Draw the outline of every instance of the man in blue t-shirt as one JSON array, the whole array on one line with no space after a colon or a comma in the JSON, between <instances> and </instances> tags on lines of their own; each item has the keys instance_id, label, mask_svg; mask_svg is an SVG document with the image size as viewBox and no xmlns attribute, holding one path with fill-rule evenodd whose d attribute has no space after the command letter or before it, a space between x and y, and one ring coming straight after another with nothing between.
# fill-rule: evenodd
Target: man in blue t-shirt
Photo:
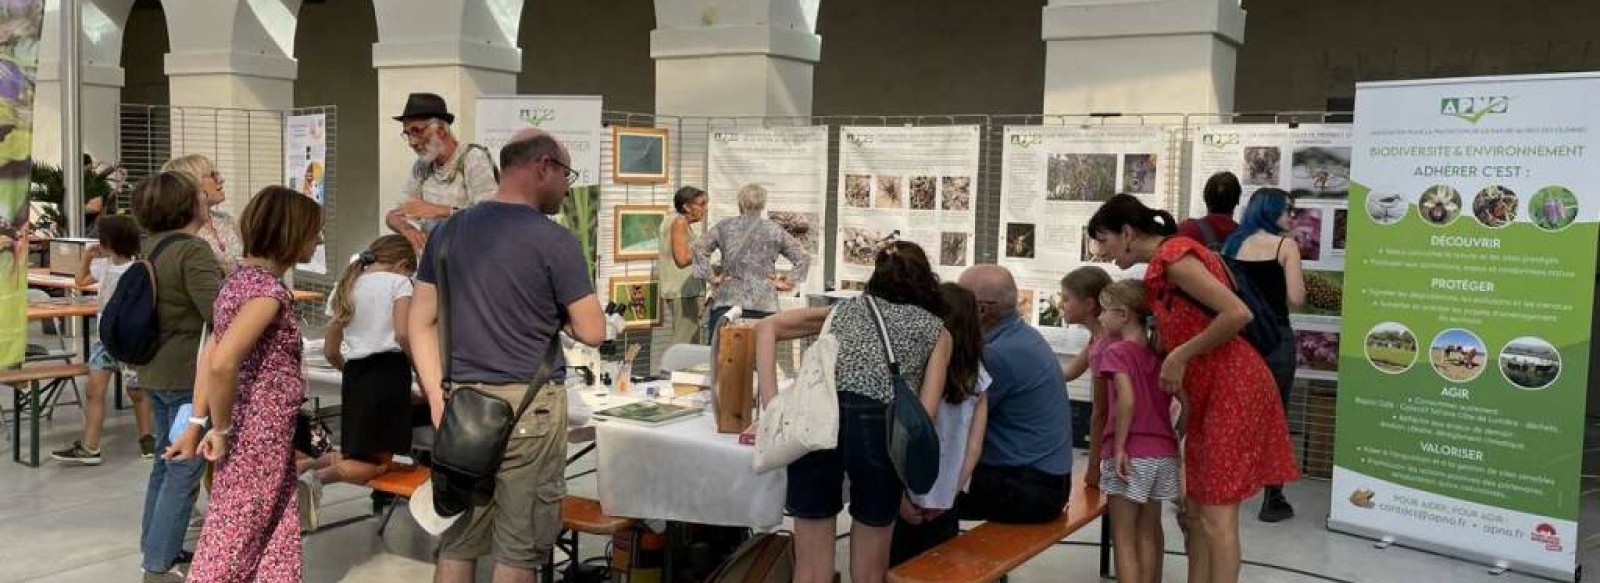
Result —
<instances>
[{"instance_id":1,"label":"man in blue t-shirt","mask_svg":"<svg viewBox=\"0 0 1600 583\"><path fill-rule=\"evenodd\" d=\"M983 450L967 490L955 503L962 519L1015 523L1040 523L1055 519L1065 508L1069 498L1072 462L1070 405L1057 357L1040 333L1017 316L1017 285L1009 271L996 265L978 265L963 273L958 283L975 294L986 341L983 363L993 381L987 392L988 413Z\"/></svg>"},{"instance_id":2,"label":"man in blue t-shirt","mask_svg":"<svg viewBox=\"0 0 1600 583\"><path fill-rule=\"evenodd\" d=\"M519 405L546 356L552 357L557 371L564 365L555 338L563 329L577 341L593 346L603 341L604 321L579 243L569 231L546 217L557 212L575 176L567 151L548 133L526 129L514 136L501 150L502 176L494 197L455 214L448 237L429 237L419 264L409 327L413 360L436 426L441 420L446 392L472 387ZM547 561L561 524L560 503L565 493L564 468L567 419L564 389L557 379L544 384L513 430L505 450L491 502L469 508L441 537L435 582L472 582L477 559L494 552L494 581L534 582L534 571ZM448 309L449 355L441 355L438 314ZM440 306L438 285L442 276L450 297L448 306ZM440 274L436 262L442 244L446 245L446 273Z\"/></svg>"}]
</instances>

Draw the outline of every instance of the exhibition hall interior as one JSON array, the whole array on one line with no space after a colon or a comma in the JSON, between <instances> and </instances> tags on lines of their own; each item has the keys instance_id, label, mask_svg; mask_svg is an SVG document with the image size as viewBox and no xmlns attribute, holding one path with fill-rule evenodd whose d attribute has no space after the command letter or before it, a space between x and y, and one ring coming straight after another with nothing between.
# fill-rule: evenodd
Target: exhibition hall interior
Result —
<instances>
[{"instance_id":1,"label":"exhibition hall interior","mask_svg":"<svg viewBox=\"0 0 1600 583\"><path fill-rule=\"evenodd\" d=\"M1600 545L1600 395L1591 400L1600 249L1600 94L1600 9L1590 0L1503 1L1065 0L0 0L0 467L0 583L310 581L1041 583L1057 581L1359 583L1580 581Z\"/></svg>"}]
</instances>

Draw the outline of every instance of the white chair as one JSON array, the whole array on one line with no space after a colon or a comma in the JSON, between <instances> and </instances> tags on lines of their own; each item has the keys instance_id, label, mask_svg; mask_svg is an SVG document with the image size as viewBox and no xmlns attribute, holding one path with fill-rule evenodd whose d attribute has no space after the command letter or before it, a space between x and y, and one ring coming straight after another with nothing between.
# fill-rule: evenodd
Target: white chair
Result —
<instances>
[{"instance_id":1,"label":"white chair","mask_svg":"<svg viewBox=\"0 0 1600 583\"><path fill-rule=\"evenodd\" d=\"M660 370L665 373L676 371L684 371L697 366L704 365L709 366L711 359L711 346L684 343L672 346L667 349L661 358Z\"/></svg>"}]
</instances>

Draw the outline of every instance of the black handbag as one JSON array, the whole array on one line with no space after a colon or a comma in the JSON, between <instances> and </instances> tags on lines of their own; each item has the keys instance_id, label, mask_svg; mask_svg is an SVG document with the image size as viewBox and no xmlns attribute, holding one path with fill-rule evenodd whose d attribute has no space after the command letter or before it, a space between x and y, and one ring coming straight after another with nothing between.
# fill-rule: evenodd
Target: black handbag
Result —
<instances>
[{"instance_id":1,"label":"black handbag","mask_svg":"<svg viewBox=\"0 0 1600 583\"><path fill-rule=\"evenodd\" d=\"M900 366L894 354L887 329L873 297L862 295L877 325L888 363L893 394L887 417L888 428L887 439L891 462L908 491L918 495L926 494L938 479L940 461L940 443L933 421L922 405L916 393L912 391L901 372Z\"/></svg>"},{"instance_id":2,"label":"black handbag","mask_svg":"<svg viewBox=\"0 0 1600 583\"><path fill-rule=\"evenodd\" d=\"M492 499L497 474L504 457L506 446L516 425L551 375L559 348L556 337L552 335L544 360L530 382L519 404L514 407L504 399L474 386L457 387L449 392L432 453L435 510L442 516L453 516L466 510L469 506L486 504ZM439 337L443 378L447 387L451 378L450 321L450 289L448 271L448 252L456 221L453 216L439 230L435 260L438 300Z\"/></svg>"}]
</instances>

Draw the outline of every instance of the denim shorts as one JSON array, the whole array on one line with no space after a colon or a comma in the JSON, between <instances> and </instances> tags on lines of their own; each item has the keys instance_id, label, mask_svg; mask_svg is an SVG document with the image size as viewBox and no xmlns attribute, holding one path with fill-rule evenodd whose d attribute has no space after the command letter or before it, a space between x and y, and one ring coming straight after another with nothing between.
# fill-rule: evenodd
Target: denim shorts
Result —
<instances>
[{"instance_id":1,"label":"denim shorts","mask_svg":"<svg viewBox=\"0 0 1600 583\"><path fill-rule=\"evenodd\" d=\"M91 370L106 371L115 371L122 365L109 355L102 343L95 341L92 346L87 364Z\"/></svg>"},{"instance_id":2,"label":"denim shorts","mask_svg":"<svg viewBox=\"0 0 1600 583\"><path fill-rule=\"evenodd\" d=\"M848 475L850 484L850 515L853 520L867 526L880 527L892 524L897 515L904 488L890 461L887 442L887 404L854 393L840 392L838 398L840 406L839 433L836 449L812 452L795 461L787 469L787 506L790 514L801 519L831 519L843 509L843 481Z\"/></svg>"}]
</instances>

